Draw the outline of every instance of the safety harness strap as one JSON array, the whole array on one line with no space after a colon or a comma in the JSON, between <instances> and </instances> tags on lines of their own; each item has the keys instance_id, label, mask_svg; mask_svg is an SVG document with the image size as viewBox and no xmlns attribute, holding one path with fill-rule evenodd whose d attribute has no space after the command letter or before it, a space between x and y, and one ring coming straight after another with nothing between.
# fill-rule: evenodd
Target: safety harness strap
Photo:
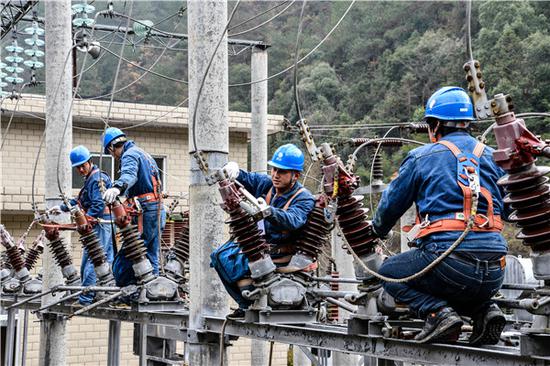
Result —
<instances>
[{"instance_id":1,"label":"safety harness strap","mask_svg":"<svg viewBox=\"0 0 550 366\"><path fill-rule=\"evenodd\" d=\"M302 192L306 189L303 187L302 187L295 192L293 196L291 196L284 206L282 210L286 211L294 199L296 197ZM266 196L265 200L268 205L270 204L272 197L272 188L270 188L270 189L266 195Z\"/></svg>"},{"instance_id":2,"label":"safety harness strap","mask_svg":"<svg viewBox=\"0 0 550 366\"><path fill-rule=\"evenodd\" d=\"M415 238L420 238L436 232L451 231L462 231L466 228L471 212L474 193L471 188L468 181L469 179L468 175L473 174L479 175L480 158L486 146L479 141L471 154L465 154L454 144L446 140L442 140L437 142L450 150L457 159L457 182L463 193L463 213L455 213L455 219L444 219L438 220L432 223L427 219L421 222L422 218L417 213L416 224L417 230ZM500 216L494 216L494 207L492 195L488 189L480 187L479 192L487 202L487 215L477 214L473 217L475 225L471 231L494 232L500 232L503 228L503 224Z\"/></svg>"}]
</instances>

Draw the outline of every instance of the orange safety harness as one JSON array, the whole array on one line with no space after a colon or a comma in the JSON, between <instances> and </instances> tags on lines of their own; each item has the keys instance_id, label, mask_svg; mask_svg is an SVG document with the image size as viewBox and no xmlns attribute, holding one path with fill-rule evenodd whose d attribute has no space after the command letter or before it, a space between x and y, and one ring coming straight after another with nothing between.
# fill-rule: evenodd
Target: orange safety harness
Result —
<instances>
[{"instance_id":1,"label":"orange safety harness","mask_svg":"<svg viewBox=\"0 0 550 366\"><path fill-rule=\"evenodd\" d=\"M153 160L149 155L145 153L144 155L149 163L150 165L152 185L153 187L153 192L149 192L138 195L132 197L127 200L127 206L130 208L135 210L135 215L137 215L138 227L138 231L143 234L143 217L141 208L139 203L155 202L159 201L158 214L160 214L160 212L162 201L161 187L162 183L157 177L159 171L154 168Z\"/></svg>"},{"instance_id":2,"label":"orange safety harness","mask_svg":"<svg viewBox=\"0 0 550 366\"><path fill-rule=\"evenodd\" d=\"M296 191L294 195L292 195L283 207L282 209L285 211L286 211L294 199L296 197L302 192L306 189L303 187ZM272 196L272 189L270 189L266 196L265 200L268 205L270 204Z\"/></svg>"},{"instance_id":3,"label":"orange safety harness","mask_svg":"<svg viewBox=\"0 0 550 366\"><path fill-rule=\"evenodd\" d=\"M472 204L472 200L474 193L469 183L469 174L479 173L480 159L485 147L482 143L478 142L472 153L464 153L455 145L448 141L443 140L436 143L446 146L454 155L457 159L457 182L463 193L463 211L455 213L454 218L442 219L430 222L427 215L423 222L418 212L415 225L409 232L417 239L437 232L452 231L465 231L471 214ZM488 207L486 215L476 213L474 217L474 226L470 231L479 232L501 232L503 228L503 223L500 215L494 215L494 208L492 195L488 189L480 186L480 193L487 202Z\"/></svg>"},{"instance_id":4,"label":"orange safety harness","mask_svg":"<svg viewBox=\"0 0 550 366\"><path fill-rule=\"evenodd\" d=\"M294 254L293 244L280 244L276 250L279 254ZM302 187L295 192L289 199L283 207L282 209L285 211L289 208L292 202L299 194L306 189ZM265 200L268 205L270 204L272 197L272 189L270 189L266 196ZM279 263L277 262L288 260L287 256L274 261L274 263ZM290 231L284 230L281 234L288 234Z\"/></svg>"}]
</instances>

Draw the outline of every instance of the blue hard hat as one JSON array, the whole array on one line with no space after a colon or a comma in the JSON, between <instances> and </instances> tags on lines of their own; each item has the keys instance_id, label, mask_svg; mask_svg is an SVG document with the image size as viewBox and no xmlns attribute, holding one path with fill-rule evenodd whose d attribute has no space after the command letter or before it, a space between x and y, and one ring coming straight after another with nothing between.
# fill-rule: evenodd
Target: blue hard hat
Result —
<instances>
[{"instance_id":1,"label":"blue hard hat","mask_svg":"<svg viewBox=\"0 0 550 366\"><path fill-rule=\"evenodd\" d=\"M472 103L467 93L462 88L456 87L443 87L435 92L427 101L426 105L424 118L432 117L444 121L475 121Z\"/></svg>"},{"instance_id":2,"label":"blue hard hat","mask_svg":"<svg viewBox=\"0 0 550 366\"><path fill-rule=\"evenodd\" d=\"M268 163L268 165L277 168L287 170L292 170L301 172L303 170L304 162L304 154L298 147L293 144L285 144L277 149L273 155L272 159Z\"/></svg>"},{"instance_id":3,"label":"blue hard hat","mask_svg":"<svg viewBox=\"0 0 550 366\"><path fill-rule=\"evenodd\" d=\"M72 165L72 167L77 167L85 163L90 160L91 156L90 152L89 151L85 146L81 145L79 145L71 150L70 154L70 158Z\"/></svg>"},{"instance_id":4,"label":"blue hard hat","mask_svg":"<svg viewBox=\"0 0 550 366\"><path fill-rule=\"evenodd\" d=\"M104 136L103 137L103 143L104 153L108 153L108 148L111 143L116 139L120 137L126 136L124 132L118 128L113 127L109 127L105 132Z\"/></svg>"}]
</instances>

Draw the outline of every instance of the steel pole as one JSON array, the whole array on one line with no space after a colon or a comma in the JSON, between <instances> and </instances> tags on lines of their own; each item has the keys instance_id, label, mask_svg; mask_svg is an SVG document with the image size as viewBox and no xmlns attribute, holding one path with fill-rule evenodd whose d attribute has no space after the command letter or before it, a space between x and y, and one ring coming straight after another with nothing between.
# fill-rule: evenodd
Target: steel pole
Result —
<instances>
[{"instance_id":1,"label":"steel pole","mask_svg":"<svg viewBox=\"0 0 550 366\"><path fill-rule=\"evenodd\" d=\"M5 353L4 366L14 366L14 350L16 334L16 325L17 319L16 314L18 313L18 309L13 308L8 310L7 319L6 339L5 346Z\"/></svg>"},{"instance_id":2,"label":"steel pole","mask_svg":"<svg viewBox=\"0 0 550 366\"><path fill-rule=\"evenodd\" d=\"M111 320L109 321L108 344L108 355L107 366L119 366L120 362L120 343L121 321Z\"/></svg>"},{"instance_id":3,"label":"steel pole","mask_svg":"<svg viewBox=\"0 0 550 366\"><path fill-rule=\"evenodd\" d=\"M197 150L202 152L210 170L222 168L227 161L228 149L228 67L227 36L224 32L227 21L227 4L226 0L216 1L195 1L191 0L187 2L188 30L188 41L189 117L189 150L191 154ZM189 365L218 365L220 360L219 344L216 340L208 339L199 331L203 325L203 317L209 315L224 316L228 310L228 304L226 292L216 273L209 265L211 251L224 241L224 213L219 206L220 198L217 186L208 186L196 160L191 157L189 198L190 208L190 296L191 300L188 335ZM192 123L194 114L196 122Z\"/></svg>"},{"instance_id":4,"label":"steel pole","mask_svg":"<svg viewBox=\"0 0 550 366\"><path fill-rule=\"evenodd\" d=\"M44 1L46 23L45 30L46 53L45 58L46 99L45 152L45 195L47 208L62 204L58 184L58 172L62 191L70 193L72 179L69 155L72 144L72 117L70 110L72 95L72 60L70 56L72 45L72 16L70 0ZM45 316L41 324L39 366L61 366L66 364L65 353L67 348L65 336L66 324L64 320L49 316ZM63 282L63 278L59 268L55 263L50 249L46 246L43 256L43 289L46 290ZM54 301L51 295L42 297L42 306L46 306ZM70 233L61 233L69 243L70 239ZM65 215L64 219L58 221L68 222L69 216Z\"/></svg>"}]
</instances>

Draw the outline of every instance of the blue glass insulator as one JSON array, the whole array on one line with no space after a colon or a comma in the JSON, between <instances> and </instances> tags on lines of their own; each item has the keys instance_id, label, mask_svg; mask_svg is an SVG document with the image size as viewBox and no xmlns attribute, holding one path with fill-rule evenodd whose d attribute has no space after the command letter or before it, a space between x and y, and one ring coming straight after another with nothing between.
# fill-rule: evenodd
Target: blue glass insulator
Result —
<instances>
[{"instance_id":1,"label":"blue glass insulator","mask_svg":"<svg viewBox=\"0 0 550 366\"><path fill-rule=\"evenodd\" d=\"M24 60L24 65L31 68L38 69L44 67L44 63L40 62L41 61L31 60L26 60L25 62Z\"/></svg>"},{"instance_id":2,"label":"blue glass insulator","mask_svg":"<svg viewBox=\"0 0 550 366\"><path fill-rule=\"evenodd\" d=\"M22 78L15 76L9 76L5 78L6 81L13 84L19 84L23 83L24 80Z\"/></svg>"},{"instance_id":3,"label":"blue glass insulator","mask_svg":"<svg viewBox=\"0 0 550 366\"><path fill-rule=\"evenodd\" d=\"M28 38L26 40L25 38L25 43L31 46L35 46L35 45L39 47L44 46L44 41L40 39Z\"/></svg>"},{"instance_id":4,"label":"blue glass insulator","mask_svg":"<svg viewBox=\"0 0 550 366\"><path fill-rule=\"evenodd\" d=\"M10 73L18 73L18 74L23 72L25 70L21 67L15 66L6 66L5 69L7 71Z\"/></svg>"},{"instance_id":5,"label":"blue glass insulator","mask_svg":"<svg viewBox=\"0 0 550 366\"><path fill-rule=\"evenodd\" d=\"M44 52L40 50L36 49L26 49L24 52L27 56L32 57L42 57L44 56Z\"/></svg>"},{"instance_id":6,"label":"blue glass insulator","mask_svg":"<svg viewBox=\"0 0 550 366\"><path fill-rule=\"evenodd\" d=\"M11 63L21 63L23 60L23 58L18 56L12 56L10 55L5 57L5 60Z\"/></svg>"},{"instance_id":7,"label":"blue glass insulator","mask_svg":"<svg viewBox=\"0 0 550 366\"><path fill-rule=\"evenodd\" d=\"M13 52L18 53L23 52L23 47L18 46L16 45L11 44L9 45L8 45L4 48L9 52Z\"/></svg>"}]
</instances>

